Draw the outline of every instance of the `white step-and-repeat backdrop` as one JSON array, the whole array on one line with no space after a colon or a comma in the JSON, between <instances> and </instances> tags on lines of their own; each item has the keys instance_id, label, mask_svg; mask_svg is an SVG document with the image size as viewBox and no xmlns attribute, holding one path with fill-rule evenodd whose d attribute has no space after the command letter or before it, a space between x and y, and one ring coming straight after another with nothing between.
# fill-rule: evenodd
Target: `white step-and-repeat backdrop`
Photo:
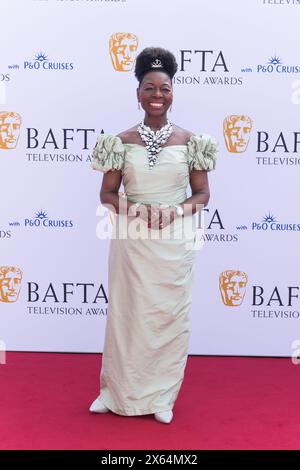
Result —
<instances>
[{"instance_id":1,"label":"white step-and-repeat backdrop","mask_svg":"<svg viewBox=\"0 0 300 470\"><path fill-rule=\"evenodd\" d=\"M290 356L300 340L299 266L300 200L300 56L297 46L299 40L300 0L1 0L0 107L0 183L1 187L0 240L0 341L8 350L101 352L107 315L107 278L108 240L99 240L96 235L97 225L102 223L99 196L102 174L90 168L91 153L99 132L117 133L139 122L144 115L137 109L136 90L137 84L133 71L136 54L148 45L169 48L177 58L179 69L174 81L175 98L170 120L198 134L207 133L218 139L220 150L217 170L210 174L211 200L202 215L205 226L205 247L197 253L195 271L190 348L192 354L273 356Z\"/></svg>"}]
</instances>

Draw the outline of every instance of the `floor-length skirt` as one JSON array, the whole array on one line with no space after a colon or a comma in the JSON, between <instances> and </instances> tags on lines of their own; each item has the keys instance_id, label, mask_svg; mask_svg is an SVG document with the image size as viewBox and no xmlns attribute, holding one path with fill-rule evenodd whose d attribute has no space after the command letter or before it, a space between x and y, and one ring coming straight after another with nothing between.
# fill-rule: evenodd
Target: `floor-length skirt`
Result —
<instances>
[{"instance_id":1,"label":"floor-length skirt","mask_svg":"<svg viewBox=\"0 0 300 470\"><path fill-rule=\"evenodd\" d=\"M143 415L172 409L182 384L188 354L189 334L189 314L191 305L196 236L192 225L183 233L181 219L177 219L169 226L160 231L149 229L144 221L140 222L144 236L137 238L122 238L117 233L124 224L125 216L118 216L110 242L108 268L108 312L100 378L100 396L105 405L114 412L121 415ZM167 230L171 237L162 238Z\"/></svg>"}]
</instances>

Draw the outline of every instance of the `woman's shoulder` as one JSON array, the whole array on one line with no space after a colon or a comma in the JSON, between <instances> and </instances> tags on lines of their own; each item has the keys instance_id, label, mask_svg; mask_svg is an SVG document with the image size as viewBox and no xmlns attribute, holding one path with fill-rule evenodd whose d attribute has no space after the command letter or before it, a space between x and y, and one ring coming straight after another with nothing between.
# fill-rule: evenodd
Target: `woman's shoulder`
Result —
<instances>
[{"instance_id":1,"label":"woman's shoulder","mask_svg":"<svg viewBox=\"0 0 300 470\"><path fill-rule=\"evenodd\" d=\"M194 135L194 133L179 126L172 123L173 127L173 132L167 141L171 144L172 142L178 144L186 145ZM123 144L140 143L141 141L140 136L138 132L138 124L126 130L121 132L116 136L121 140Z\"/></svg>"},{"instance_id":2,"label":"woman's shoulder","mask_svg":"<svg viewBox=\"0 0 300 470\"><path fill-rule=\"evenodd\" d=\"M173 124L172 123L173 129L173 133L170 139L171 141L171 139L177 142L178 144L187 145L191 138L194 134L190 131L180 127L180 126Z\"/></svg>"},{"instance_id":3,"label":"woman's shoulder","mask_svg":"<svg viewBox=\"0 0 300 470\"><path fill-rule=\"evenodd\" d=\"M195 133L180 127L174 124L173 123L174 133L174 137L183 144L188 145L188 147L196 143L196 144L200 145L204 145L209 141L214 141L215 143L215 139L206 133L198 134Z\"/></svg>"},{"instance_id":4,"label":"woman's shoulder","mask_svg":"<svg viewBox=\"0 0 300 470\"><path fill-rule=\"evenodd\" d=\"M138 126L139 125L136 125L126 130L119 133L116 137L120 139L123 144L135 143L139 143L140 141L139 135L137 130Z\"/></svg>"},{"instance_id":5,"label":"woman's shoulder","mask_svg":"<svg viewBox=\"0 0 300 470\"><path fill-rule=\"evenodd\" d=\"M198 135L192 134L189 139L187 146L188 163L191 171L192 169L199 170L204 170L209 171L215 169L218 152L218 145L217 141L208 134L204 134Z\"/></svg>"},{"instance_id":6,"label":"woman's shoulder","mask_svg":"<svg viewBox=\"0 0 300 470\"><path fill-rule=\"evenodd\" d=\"M187 145L190 140L194 135L194 133L179 126L172 123L173 127L173 132L169 139L170 143L174 142L177 144ZM138 124L128 129L119 133L116 137L120 139L123 144L140 143L141 141L138 131Z\"/></svg>"},{"instance_id":7,"label":"woman's shoulder","mask_svg":"<svg viewBox=\"0 0 300 470\"><path fill-rule=\"evenodd\" d=\"M124 162L126 150L121 140L117 135L101 133L97 138L96 144L93 150L92 155L92 160L91 165L93 169L101 171L105 173L110 170L122 170L124 166Z\"/></svg>"}]
</instances>

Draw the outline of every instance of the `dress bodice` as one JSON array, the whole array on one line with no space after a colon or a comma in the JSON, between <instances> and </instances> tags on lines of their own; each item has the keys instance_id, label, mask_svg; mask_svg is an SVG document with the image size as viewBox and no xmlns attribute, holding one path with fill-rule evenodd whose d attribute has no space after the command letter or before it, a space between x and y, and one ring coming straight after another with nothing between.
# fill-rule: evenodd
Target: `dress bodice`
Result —
<instances>
[{"instance_id":1,"label":"dress bodice","mask_svg":"<svg viewBox=\"0 0 300 470\"><path fill-rule=\"evenodd\" d=\"M191 170L209 171L215 168L217 152L217 144L210 136L192 136L186 145L172 145L163 147L158 155L155 165L149 169L147 150L145 146L138 144L123 144L120 138L116 136L101 134L93 151L92 168L104 172L118 170L122 171L122 182L128 199L134 202L177 204L182 203L186 198L189 181L189 174Z\"/></svg>"}]
</instances>

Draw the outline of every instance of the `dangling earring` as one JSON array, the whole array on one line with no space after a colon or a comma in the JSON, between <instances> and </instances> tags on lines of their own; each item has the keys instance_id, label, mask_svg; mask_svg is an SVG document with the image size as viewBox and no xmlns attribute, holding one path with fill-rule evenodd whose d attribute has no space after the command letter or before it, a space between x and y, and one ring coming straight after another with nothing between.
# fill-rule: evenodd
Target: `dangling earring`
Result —
<instances>
[{"instance_id":1,"label":"dangling earring","mask_svg":"<svg viewBox=\"0 0 300 470\"><path fill-rule=\"evenodd\" d=\"M172 104L169 109L169 112L173 111L172 110Z\"/></svg>"},{"instance_id":2,"label":"dangling earring","mask_svg":"<svg viewBox=\"0 0 300 470\"><path fill-rule=\"evenodd\" d=\"M140 102L138 102L138 109L140 110L141 109L140 104Z\"/></svg>"}]
</instances>

